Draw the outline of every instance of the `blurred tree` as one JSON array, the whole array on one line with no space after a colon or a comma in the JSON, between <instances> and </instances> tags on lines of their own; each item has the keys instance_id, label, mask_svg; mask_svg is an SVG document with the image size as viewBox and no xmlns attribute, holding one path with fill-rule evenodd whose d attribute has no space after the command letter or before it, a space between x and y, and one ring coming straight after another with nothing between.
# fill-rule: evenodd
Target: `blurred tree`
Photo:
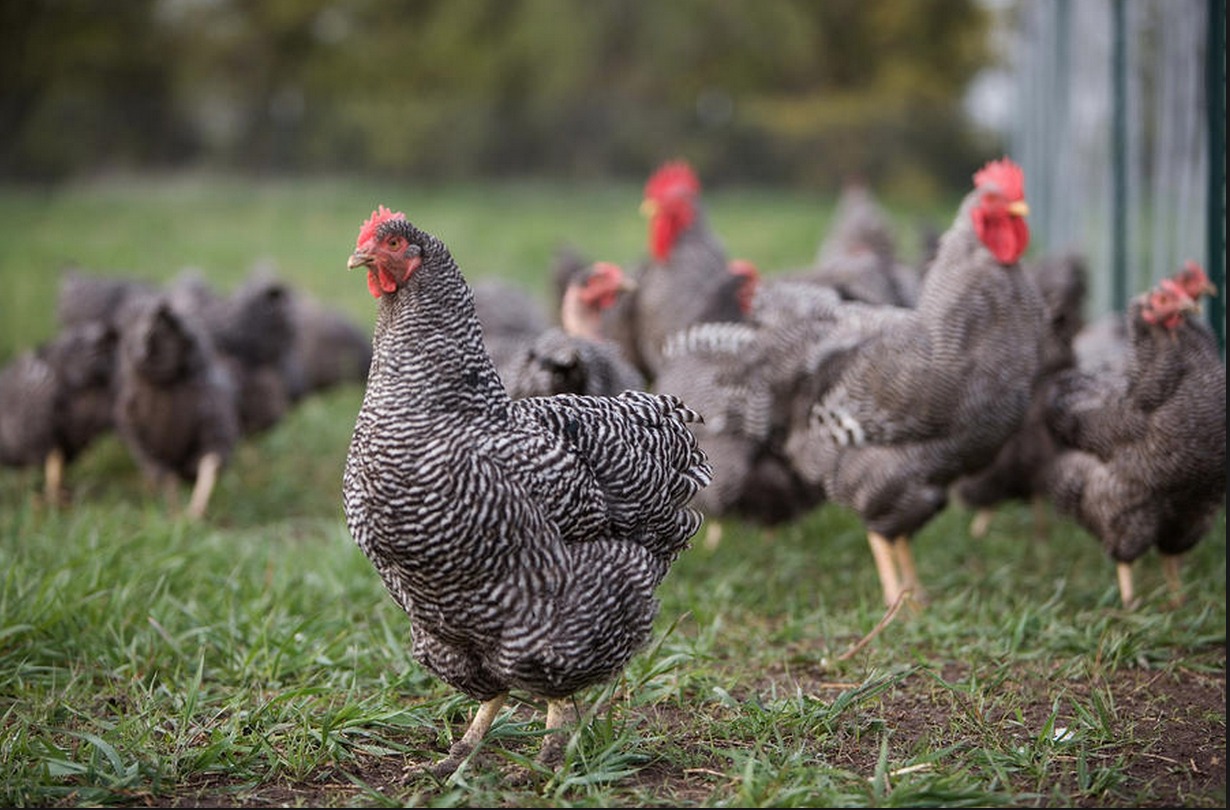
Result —
<instances>
[{"instance_id":1,"label":"blurred tree","mask_svg":"<svg viewBox=\"0 0 1230 810\"><path fill-rule=\"evenodd\" d=\"M626 0L188 0L128 0L105 4L53 0L4 5L21 33L5 60L4 126L6 175L32 160L79 171L128 151L137 162L173 158L257 171L373 171L442 178L532 173L641 176L660 159L686 154L708 180L766 181L833 187L846 173L857 172L877 183L927 187L951 181L963 188L970 167L985 155L970 134L960 105L966 83L985 62L988 20L979 0L825 0L678 0L660 4ZM56 138L55 125L73 103L84 103L78 125ZM98 132L104 143L79 138L82 131Z\"/></svg>"},{"instance_id":2,"label":"blurred tree","mask_svg":"<svg viewBox=\"0 0 1230 810\"><path fill-rule=\"evenodd\" d=\"M46 178L92 169L126 166L165 165L181 161L194 152L193 136L175 110L167 67L167 40L153 13L157 0L118 0L102 3L86 0L19 0L0 4L0 172L7 176Z\"/></svg>"}]
</instances>

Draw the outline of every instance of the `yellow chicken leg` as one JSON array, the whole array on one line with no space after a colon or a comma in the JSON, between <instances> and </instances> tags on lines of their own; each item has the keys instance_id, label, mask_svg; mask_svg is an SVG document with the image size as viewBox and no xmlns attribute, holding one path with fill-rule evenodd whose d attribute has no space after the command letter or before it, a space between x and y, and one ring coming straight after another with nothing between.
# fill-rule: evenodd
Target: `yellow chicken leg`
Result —
<instances>
[{"instance_id":1,"label":"yellow chicken leg","mask_svg":"<svg viewBox=\"0 0 1230 810\"><path fill-rule=\"evenodd\" d=\"M1181 565L1182 559L1181 555L1162 554L1161 558L1164 575L1170 592L1172 604L1177 606L1183 604L1184 598L1182 591L1181 572Z\"/></svg>"},{"instance_id":2,"label":"yellow chicken leg","mask_svg":"<svg viewBox=\"0 0 1230 810\"><path fill-rule=\"evenodd\" d=\"M480 704L468 728L461 738L453 743L446 757L437 763L406 767L403 776L403 781L410 781L428 773L439 779L444 779L456 772L469 755L476 749L485 736L508 697L508 693L502 693L491 699Z\"/></svg>"},{"instance_id":3,"label":"yellow chicken leg","mask_svg":"<svg viewBox=\"0 0 1230 810\"><path fill-rule=\"evenodd\" d=\"M52 506L59 506L63 504L64 500L63 481L65 462L64 454L58 447L48 453L44 465L44 480L45 496L48 504Z\"/></svg>"},{"instance_id":4,"label":"yellow chicken leg","mask_svg":"<svg viewBox=\"0 0 1230 810\"><path fill-rule=\"evenodd\" d=\"M883 536L875 532L869 532L868 541L871 549L882 588L884 602L887 607L891 607L897 600L902 590L900 579L898 575L895 558L891 542Z\"/></svg>"},{"instance_id":5,"label":"yellow chicken leg","mask_svg":"<svg viewBox=\"0 0 1230 810\"><path fill-rule=\"evenodd\" d=\"M221 465L221 458L215 451L204 455L200 460L196 479L187 511L188 516L194 520L203 517L209 499L216 482L218 471Z\"/></svg>"},{"instance_id":6,"label":"yellow chicken leg","mask_svg":"<svg viewBox=\"0 0 1230 810\"><path fill-rule=\"evenodd\" d=\"M565 699L548 700L545 726L546 734L537 760L540 764L552 769L557 769L563 762L568 736L565 730L576 719L571 702Z\"/></svg>"},{"instance_id":7,"label":"yellow chicken leg","mask_svg":"<svg viewBox=\"0 0 1230 810\"><path fill-rule=\"evenodd\" d=\"M1132 610L1137 606L1137 599L1135 595L1134 588L1132 568L1132 563L1128 562L1117 562L1117 571L1118 585L1122 604L1125 609Z\"/></svg>"},{"instance_id":8,"label":"yellow chicken leg","mask_svg":"<svg viewBox=\"0 0 1230 810\"><path fill-rule=\"evenodd\" d=\"M896 561L901 580L901 590L908 591L912 601L918 605L927 603L927 597L919 579L912 553L912 548L908 537L900 536L891 545Z\"/></svg>"}]
</instances>

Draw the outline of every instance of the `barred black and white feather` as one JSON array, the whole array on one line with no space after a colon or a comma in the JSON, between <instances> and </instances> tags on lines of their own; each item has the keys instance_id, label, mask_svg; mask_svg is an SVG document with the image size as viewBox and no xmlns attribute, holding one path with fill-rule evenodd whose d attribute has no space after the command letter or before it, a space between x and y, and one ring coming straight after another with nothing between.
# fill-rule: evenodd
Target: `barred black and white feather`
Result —
<instances>
[{"instance_id":1,"label":"barred black and white feather","mask_svg":"<svg viewBox=\"0 0 1230 810\"><path fill-rule=\"evenodd\" d=\"M710 478L710 467L687 427L699 417L675 398L639 392L599 398L571 395L510 399L484 346L473 295L444 243L399 218L382 223L380 234L394 228L420 254L422 263L396 289L382 293L373 340L373 359L363 403L358 414L343 478L343 501L348 528L411 621L415 657L433 673L471 697L486 700L514 688L552 699L616 675L649 638L658 607L654 591L701 522L688 503Z\"/></svg>"}]
</instances>

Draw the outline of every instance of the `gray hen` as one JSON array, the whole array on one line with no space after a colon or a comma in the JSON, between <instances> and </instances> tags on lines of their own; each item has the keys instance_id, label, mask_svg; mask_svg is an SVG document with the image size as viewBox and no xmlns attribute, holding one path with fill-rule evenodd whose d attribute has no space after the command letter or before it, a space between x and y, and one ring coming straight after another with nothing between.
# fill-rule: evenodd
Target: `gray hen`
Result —
<instances>
[{"instance_id":1,"label":"gray hen","mask_svg":"<svg viewBox=\"0 0 1230 810\"><path fill-rule=\"evenodd\" d=\"M186 512L192 519L203 516L219 471L225 466L240 435L235 384L215 350L205 327L177 309L166 294L136 297L122 308L114 417L115 429L150 483L163 488L170 500L175 498L180 481L193 482L193 492Z\"/></svg>"},{"instance_id":2,"label":"gray hen","mask_svg":"<svg viewBox=\"0 0 1230 810\"><path fill-rule=\"evenodd\" d=\"M1214 336L1196 315L1197 301L1188 293L1210 290L1201 270L1199 279L1165 279L1150 292L1133 300L1127 314L1129 341L1124 371L1095 374L1074 368L1056 378L1049 399L1048 421L1062 448L1050 469L1049 492L1059 512L1072 516L1098 539L1116 564L1121 601L1127 608L1137 604L1131 565L1153 546L1161 553L1166 578L1176 600L1181 596L1180 558L1208 532L1219 509L1224 508L1226 480L1226 371Z\"/></svg>"},{"instance_id":3,"label":"gray hen","mask_svg":"<svg viewBox=\"0 0 1230 810\"><path fill-rule=\"evenodd\" d=\"M482 704L467 731L432 770L437 776L453 772L477 746L513 688L548 700L546 728L554 733L563 725L570 694L615 676L649 638L658 605L653 593L702 521L686 504L708 481L710 470L687 425L697 416L672 398L634 391L615 397L552 396L510 400L485 349L471 293L445 244L381 206L361 228L349 266L367 268L369 290L379 298L371 374L357 419L343 478L343 502L349 530L411 621L414 658L437 676ZM563 738L551 733L539 757L554 765L562 755Z\"/></svg>"},{"instance_id":4,"label":"gray hen","mask_svg":"<svg viewBox=\"0 0 1230 810\"><path fill-rule=\"evenodd\" d=\"M1059 255L1025 263L1022 268L1035 278L1046 306L1047 326L1042 339L1040 365L1034 381L1030 405L1020 429L1006 441L989 467L958 480L954 486L955 495L964 505L977 510L970 529L971 536L980 537L987 533L995 505L1007 500L1027 501L1033 506L1035 534L1040 540L1046 533L1046 479L1048 466L1058 450L1045 422L1049 383L1058 374L1075 365L1073 339L1083 326L1087 271L1084 260L1076 255Z\"/></svg>"},{"instance_id":5,"label":"gray hen","mask_svg":"<svg viewBox=\"0 0 1230 810\"><path fill-rule=\"evenodd\" d=\"M99 436L109 431L112 425L113 389L116 342L116 332L110 325L99 321L86 321L62 328L55 337L43 344L20 354L0 372L0 464L17 467L40 465L44 468L44 490L48 502L61 503L65 493L63 483L65 468Z\"/></svg>"},{"instance_id":6,"label":"gray hen","mask_svg":"<svg viewBox=\"0 0 1230 810\"><path fill-rule=\"evenodd\" d=\"M923 597L910 546L910 539L947 505L947 487L960 476L986 466L1021 423L1029 403L1031 383L1039 364L1039 343L1044 325L1044 303L1034 282L1017 264L1028 243L1022 171L1006 158L989 164L974 175L974 185L944 235L914 309L847 303L836 309L833 327L821 347L826 354L802 421L793 426L786 447L794 467L810 482L822 487L828 499L856 511L866 526L886 605L893 605L907 591Z\"/></svg>"},{"instance_id":7,"label":"gray hen","mask_svg":"<svg viewBox=\"0 0 1230 810\"><path fill-rule=\"evenodd\" d=\"M565 287L560 306L560 325L548 328L524 343L499 371L512 398L568 393L596 396L615 395L625 390L644 390L647 382L636 367L625 358L620 347L605 337L603 316L626 294L635 289L635 283L626 277L619 266L605 262L592 262L575 269Z\"/></svg>"}]
</instances>

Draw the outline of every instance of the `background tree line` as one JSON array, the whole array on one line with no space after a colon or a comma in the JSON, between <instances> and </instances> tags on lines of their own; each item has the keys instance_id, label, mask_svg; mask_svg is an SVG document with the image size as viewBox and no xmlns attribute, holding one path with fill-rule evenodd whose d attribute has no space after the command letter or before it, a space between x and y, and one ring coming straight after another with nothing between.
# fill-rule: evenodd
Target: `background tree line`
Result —
<instances>
[{"instance_id":1,"label":"background tree line","mask_svg":"<svg viewBox=\"0 0 1230 810\"><path fill-rule=\"evenodd\" d=\"M0 178L53 180L96 171L193 167L258 173L359 172L446 179L529 174L572 177L639 176L666 156L687 155L708 178L829 188L852 172L884 187L923 192L967 185L970 167L999 148L994 136L971 127L961 102L968 82L990 59L987 9L976 0L661 0L415 0L16 0L0 4Z\"/></svg>"}]
</instances>

